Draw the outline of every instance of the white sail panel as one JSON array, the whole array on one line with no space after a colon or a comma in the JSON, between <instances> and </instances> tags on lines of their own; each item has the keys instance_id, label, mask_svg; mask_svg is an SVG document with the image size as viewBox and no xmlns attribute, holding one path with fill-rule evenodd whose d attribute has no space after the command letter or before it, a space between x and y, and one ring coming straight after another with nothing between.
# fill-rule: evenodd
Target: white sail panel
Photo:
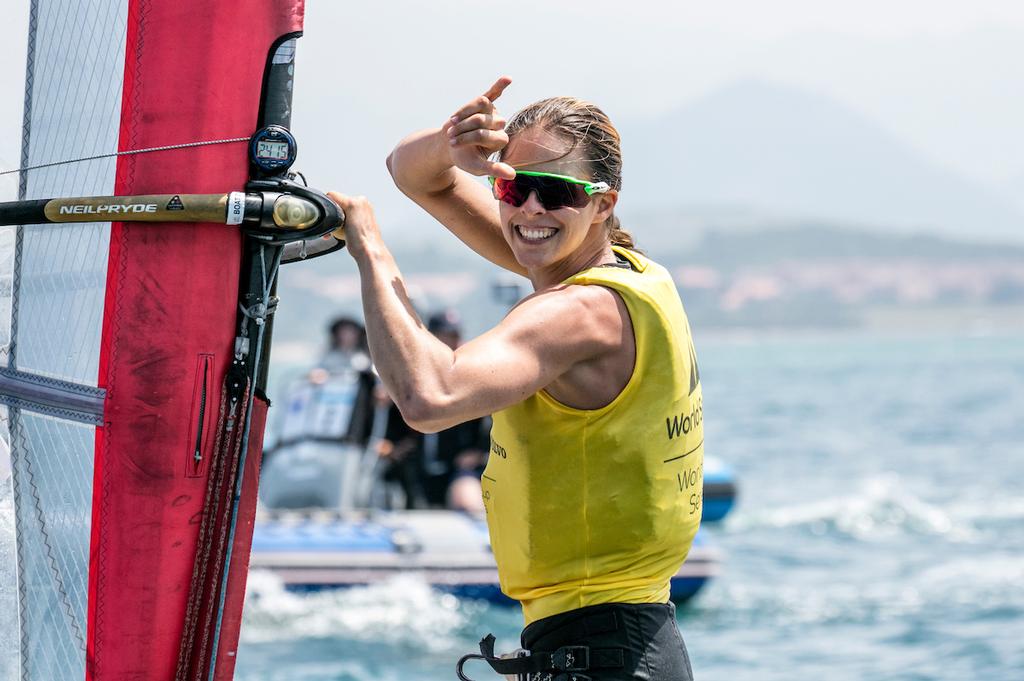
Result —
<instances>
[{"instance_id":1,"label":"white sail panel","mask_svg":"<svg viewBox=\"0 0 1024 681\"><path fill-rule=\"evenodd\" d=\"M89 561L96 427L77 418L63 418L60 408L46 414L23 408L8 396L2 438L9 443L17 541L17 613L0 613L0 624L17 621L21 680L85 679ZM4 229L0 242L0 367L9 382L23 377L87 388L97 386L110 231L110 223L63 226L30 226ZM30 11L30 32L27 65L22 169L118 152L123 88L128 0L33 0ZM103 158L22 171L19 184L19 199L115 194L116 158Z\"/></svg>"},{"instance_id":2,"label":"white sail panel","mask_svg":"<svg viewBox=\"0 0 1024 681\"><path fill-rule=\"evenodd\" d=\"M87 617L86 619L90 531L90 515L81 511L91 506L92 486L92 455L95 427L19 411L10 423L12 441L14 493L18 504L16 519L20 621L21 679L84 679Z\"/></svg>"},{"instance_id":3,"label":"white sail panel","mask_svg":"<svg viewBox=\"0 0 1024 681\"><path fill-rule=\"evenodd\" d=\"M95 0L84 4L75 0L36 0L32 7L22 168L113 153L118 151L128 0ZM11 336L7 360L20 370L86 385L96 385L110 223L72 226L29 226L20 228L13 269L13 289L17 292L11 318ZM114 194L116 158L104 158L25 171L19 198L27 199Z\"/></svg>"}]
</instances>

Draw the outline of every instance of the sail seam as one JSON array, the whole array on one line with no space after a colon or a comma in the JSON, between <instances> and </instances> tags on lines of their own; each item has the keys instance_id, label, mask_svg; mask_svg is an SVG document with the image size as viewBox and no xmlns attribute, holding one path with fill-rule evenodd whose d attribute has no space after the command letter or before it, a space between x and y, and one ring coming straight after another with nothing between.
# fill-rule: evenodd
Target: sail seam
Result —
<instances>
[{"instance_id":1,"label":"sail seam","mask_svg":"<svg viewBox=\"0 0 1024 681\"><path fill-rule=\"evenodd\" d=\"M94 425L101 425L103 409L106 391L101 388L77 384L49 377L37 375L9 368L0 367L0 404Z\"/></svg>"}]
</instances>

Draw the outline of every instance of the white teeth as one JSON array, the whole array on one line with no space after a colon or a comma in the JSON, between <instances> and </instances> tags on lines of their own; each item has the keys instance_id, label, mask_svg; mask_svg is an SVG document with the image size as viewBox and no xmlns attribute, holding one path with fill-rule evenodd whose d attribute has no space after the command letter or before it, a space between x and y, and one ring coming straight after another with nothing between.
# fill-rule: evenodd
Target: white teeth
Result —
<instances>
[{"instance_id":1,"label":"white teeth","mask_svg":"<svg viewBox=\"0 0 1024 681\"><path fill-rule=\"evenodd\" d=\"M528 240L542 240L548 238L556 233L557 230L549 228L529 228L521 226L517 226L518 231L522 237Z\"/></svg>"}]
</instances>

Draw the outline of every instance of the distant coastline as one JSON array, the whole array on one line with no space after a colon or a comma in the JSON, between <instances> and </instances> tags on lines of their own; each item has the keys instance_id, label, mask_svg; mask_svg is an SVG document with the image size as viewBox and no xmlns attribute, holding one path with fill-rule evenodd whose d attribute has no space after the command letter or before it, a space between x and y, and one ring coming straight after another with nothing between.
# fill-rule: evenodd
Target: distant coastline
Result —
<instances>
[{"instance_id":1,"label":"distant coastline","mask_svg":"<svg viewBox=\"0 0 1024 681\"><path fill-rule=\"evenodd\" d=\"M821 330L983 335L1024 330L1024 246L968 242L922 235L890 234L829 225L805 224L736 229L708 228L691 235L688 246L676 248L654 244L647 251L673 274L694 329L727 333L748 330L794 332ZM497 322L507 309L491 293L496 282L519 285L519 298L528 294L528 281L500 271L459 246L450 248L432 243L395 245L395 254L418 306L429 311L446 305L460 309L469 333L476 334ZM289 302L278 309L292 321L279 325L276 340L319 339L320 326L334 313L361 315L358 287L349 262L340 266L335 258L310 262L303 272L283 271L280 293ZM640 247L647 245L640 233Z\"/></svg>"}]
</instances>

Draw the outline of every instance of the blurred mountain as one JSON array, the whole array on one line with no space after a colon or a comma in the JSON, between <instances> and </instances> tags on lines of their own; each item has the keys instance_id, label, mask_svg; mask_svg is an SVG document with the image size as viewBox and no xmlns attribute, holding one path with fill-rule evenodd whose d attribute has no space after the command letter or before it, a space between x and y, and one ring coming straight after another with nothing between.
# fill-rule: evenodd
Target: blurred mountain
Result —
<instances>
[{"instance_id":1,"label":"blurred mountain","mask_svg":"<svg viewBox=\"0 0 1024 681\"><path fill-rule=\"evenodd\" d=\"M935 164L872 121L837 102L817 94L754 80L743 80L718 90L677 111L654 118L623 122L626 186L622 203L622 215L636 218L641 230L648 219L661 226L666 216L686 215L690 226L723 225L741 217L736 223L752 225L779 219L820 218L855 224L882 225L897 231L943 234L969 240L1024 240L1024 207L1015 204L1001 188L988 188ZM670 237L661 228L649 230L656 243Z\"/></svg>"}]
</instances>

